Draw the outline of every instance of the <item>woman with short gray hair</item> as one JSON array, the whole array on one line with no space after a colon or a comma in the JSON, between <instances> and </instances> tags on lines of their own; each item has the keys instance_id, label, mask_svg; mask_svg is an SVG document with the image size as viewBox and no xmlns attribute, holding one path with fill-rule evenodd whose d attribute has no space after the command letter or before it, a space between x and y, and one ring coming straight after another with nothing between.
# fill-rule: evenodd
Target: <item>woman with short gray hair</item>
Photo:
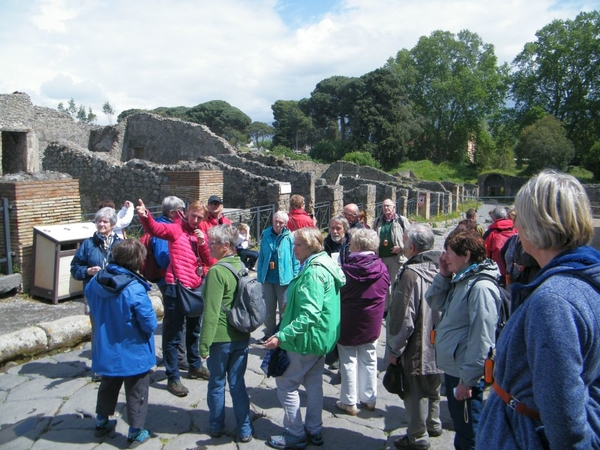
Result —
<instances>
[{"instance_id":1,"label":"woman with short gray hair","mask_svg":"<svg viewBox=\"0 0 600 450\"><path fill-rule=\"evenodd\" d=\"M265 321L265 335L257 342L264 343L274 331L276 324L276 313L278 309L280 319L286 300L286 293L289 284L299 271L299 264L293 254L293 237L287 226L289 217L285 211L277 211L273 217L272 225L262 233L257 266L257 280L262 284L267 313Z\"/></svg>"},{"instance_id":2,"label":"woman with short gray hair","mask_svg":"<svg viewBox=\"0 0 600 450\"><path fill-rule=\"evenodd\" d=\"M111 261L111 253L114 246L121 240L114 232L114 228L117 221L117 215L114 209L110 207L104 207L97 211L94 218L97 230L91 237L82 242L80 246L77 250L71 262L70 270L74 279L83 281L84 288L94 275L107 266ZM89 313L86 302L85 309L85 314Z\"/></svg>"},{"instance_id":3,"label":"woman with short gray hair","mask_svg":"<svg viewBox=\"0 0 600 450\"><path fill-rule=\"evenodd\" d=\"M600 392L598 388L600 382L600 251L588 246L593 236L593 228L590 204L585 190L578 180L567 174L544 170L520 189L515 200L516 224L524 250L538 261L541 269L527 285L516 283L512 285L512 313L497 342L493 390L483 411L477 436L477 448L492 448L505 449L522 448L583 449L600 448Z\"/></svg>"}]
</instances>

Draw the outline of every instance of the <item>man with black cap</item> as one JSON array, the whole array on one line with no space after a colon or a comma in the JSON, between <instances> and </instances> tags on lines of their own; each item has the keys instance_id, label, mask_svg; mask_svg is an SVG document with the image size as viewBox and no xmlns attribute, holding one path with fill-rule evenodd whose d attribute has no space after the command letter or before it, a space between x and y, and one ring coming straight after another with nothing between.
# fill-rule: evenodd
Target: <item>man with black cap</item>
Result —
<instances>
[{"instance_id":1,"label":"man with black cap","mask_svg":"<svg viewBox=\"0 0 600 450\"><path fill-rule=\"evenodd\" d=\"M205 236L208 236L208 230L215 226L223 224L231 224L230 220L222 214L223 206L223 200L217 195L211 195L208 200L207 209L208 213L200 223L199 228L203 232ZM211 266L218 261L210 256L210 264Z\"/></svg>"}]
</instances>

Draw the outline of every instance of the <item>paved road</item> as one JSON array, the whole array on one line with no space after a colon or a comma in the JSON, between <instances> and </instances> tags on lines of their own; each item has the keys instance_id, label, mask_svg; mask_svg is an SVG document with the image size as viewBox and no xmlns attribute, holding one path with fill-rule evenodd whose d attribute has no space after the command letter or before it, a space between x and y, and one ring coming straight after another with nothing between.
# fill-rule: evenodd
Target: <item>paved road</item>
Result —
<instances>
[{"instance_id":1,"label":"paved road","mask_svg":"<svg viewBox=\"0 0 600 450\"><path fill-rule=\"evenodd\" d=\"M90 380L90 348L88 343L81 347L21 364L9 364L0 376L0 446L3 450L84 449L126 448L127 423L120 419L114 436L101 439L94 437L94 411L98 385ZM208 434L208 409L206 399L206 380L183 380L190 390L188 397L178 398L167 392L165 374L160 360L160 326L156 336L159 364L153 374L149 396L149 413L146 426L159 436L143 445L145 449L175 449L242 448L251 449L266 448L265 443L269 436L282 432L282 411L277 398L274 379L266 378L258 366L265 351L261 346L251 344L249 362L246 378L255 430L255 439L249 444L238 444L234 442L235 426L230 400L227 395L227 435L217 439L211 439ZM339 386L330 385L332 373L326 369L323 376L324 384L324 450L342 449L373 450L394 448L392 441L405 431L405 414L402 401L396 396L386 392L379 382L377 409L373 412L361 411L355 418L335 409L335 402L339 397ZM444 430L442 437L432 438L432 449L452 449L453 434L445 398L441 405ZM123 394L117 408L119 415L125 414ZM377 351L381 362L384 348L381 342ZM260 337L263 333L255 332L255 337Z\"/></svg>"}]
</instances>

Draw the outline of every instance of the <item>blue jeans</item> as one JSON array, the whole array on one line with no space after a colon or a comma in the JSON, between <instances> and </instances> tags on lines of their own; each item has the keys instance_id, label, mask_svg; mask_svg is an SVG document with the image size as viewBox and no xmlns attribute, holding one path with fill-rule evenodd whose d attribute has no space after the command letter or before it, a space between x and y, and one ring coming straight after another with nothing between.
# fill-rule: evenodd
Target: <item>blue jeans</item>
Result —
<instances>
[{"instance_id":1,"label":"blue jeans","mask_svg":"<svg viewBox=\"0 0 600 450\"><path fill-rule=\"evenodd\" d=\"M163 359L166 372L169 382L179 380L180 378L178 363L178 347L182 339L182 331L184 320L186 323L186 336L185 340L187 353L187 358L190 368L197 369L201 366L201 360L199 354L199 341L201 317L187 317L182 314L179 307L179 302L177 298L169 295L163 295L164 311L162 337Z\"/></svg>"},{"instance_id":2,"label":"blue jeans","mask_svg":"<svg viewBox=\"0 0 600 450\"><path fill-rule=\"evenodd\" d=\"M245 383L244 377L247 365L249 338L240 341L217 343L213 343L210 347L210 356L207 361L207 366L210 372L210 378L208 384L207 401L209 409L209 421L210 431L214 433L223 432L225 419L225 383L227 379L238 429L238 436L245 437L252 434L252 427L249 414L249 398Z\"/></svg>"},{"instance_id":3,"label":"blue jeans","mask_svg":"<svg viewBox=\"0 0 600 450\"><path fill-rule=\"evenodd\" d=\"M472 398L465 401L459 401L454 396L453 390L459 383L460 379L449 375L445 373L445 387L449 410L453 421L455 432L456 432L454 441L455 449L460 450L466 450L475 449L475 438L478 424L480 420L483 404L483 394L484 384L481 379L478 384L472 388Z\"/></svg>"}]
</instances>

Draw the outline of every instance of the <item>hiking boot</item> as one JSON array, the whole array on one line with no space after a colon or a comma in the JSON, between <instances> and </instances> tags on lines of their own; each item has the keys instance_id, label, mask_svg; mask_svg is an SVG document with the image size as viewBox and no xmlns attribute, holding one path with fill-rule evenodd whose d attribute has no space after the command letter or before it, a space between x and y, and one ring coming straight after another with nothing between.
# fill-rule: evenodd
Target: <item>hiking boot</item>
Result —
<instances>
[{"instance_id":1,"label":"hiking boot","mask_svg":"<svg viewBox=\"0 0 600 450\"><path fill-rule=\"evenodd\" d=\"M404 435L394 440L394 445L397 449L418 450L428 450L432 445L428 443L426 444L418 444L410 442L410 441L407 435Z\"/></svg>"},{"instance_id":2,"label":"hiking boot","mask_svg":"<svg viewBox=\"0 0 600 450\"><path fill-rule=\"evenodd\" d=\"M336 401L335 406L339 409L343 411L352 416L356 416L358 412L358 408L354 405L348 405L340 401Z\"/></svg>"},{"instance_id":3,"label":"hiking boot","mask_svg":"<svg viewBox=\"0 0 600 450\"><path fill-rule=\"evenodd\" d=\"M276 449L289 449L293 450L296 449L300 450L305 448L309 444L305 435L301 436L294 436L286 432L282 435L275 436L271 436L267 444L269 446Z\"/></svg>"},{"instance_id":4,"label":"hiking boot","mask_svg":"<svg viewBox=\"0 0 600 450\"><path fill-rule=\"evenodd\" d=\"M321 432L311 433L307 431L306 432L307 439L312 445L317 446L321 446L324 444L324 440Z\"/></svg>"},{"instance_id":5,"label":"hiking boot","mask_svg":"<svg viewBox=\"0 0 600 450\"><path fill-rule=\"evenodd\" d=\"M174 381L169 381L168 383L167 390L174 395L178 397L183 397L188 395L189 391L181 382L180 380L176 380Z\"/></svg>"},{"instance_id":6,"label":"hiking boot","mask_svg":"<svg viewBox=\"0 0 600 450\"><path fill-rule=\"evenodd\" d=\"M197 368L190 368L188 371L188 378L191 379L197 379L201 378L205 380L209 380L210 376L210 374L209 370L205 367L201 365Z\"/></svg>"},{"instance_id":7,"label":"hiking boot","mask_svg":"<svg viewBox=\"0 0 600 450\"><path fill-rule=\"evenodd\" d=\"M95 431L95 436L98 437L102 437L110 433L115 430L116 426L117 420L108 420L108 419L100 423L96 422Z\"/></svg>"},{"instance_id":8,"label":"hiking boot","mask_svg":"<svg viewBox=\"0 0 600 450\"><path fill-rule=\"evenodd\" d=\"M129 448L135 448L142 444L150 439L153 435L148 429L142 429L136 433L132 434L128 434L128 440Z\"/></svg>"}]
</instances>

